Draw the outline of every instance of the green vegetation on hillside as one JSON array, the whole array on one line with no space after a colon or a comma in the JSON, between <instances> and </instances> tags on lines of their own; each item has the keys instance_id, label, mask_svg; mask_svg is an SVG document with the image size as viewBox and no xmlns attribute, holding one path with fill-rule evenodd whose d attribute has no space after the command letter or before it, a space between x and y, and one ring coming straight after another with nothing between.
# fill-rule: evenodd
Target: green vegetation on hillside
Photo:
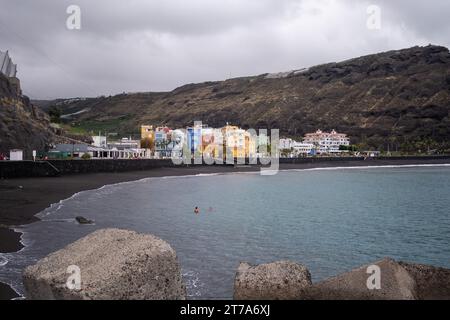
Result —
<instances>
[{"instance_id":1,"label":"green vegetation on hillside","mask_svg":"<svg viewBox=\"0 0 450 320\"><path fill-rule=\"evenodd\" d=\"M103 134L110 133L117 133L119 132L125 135L130 134L130 132L125 132L124 127L125 129L124 123L131 119L131 115L127 115L119 118L100 121L96 120L78 121L71 123L69 131L75 133L83 134L96 135L100 132ZM138 133L140 128L136 127L133 133Z\"/></svg>"}]
</instances>

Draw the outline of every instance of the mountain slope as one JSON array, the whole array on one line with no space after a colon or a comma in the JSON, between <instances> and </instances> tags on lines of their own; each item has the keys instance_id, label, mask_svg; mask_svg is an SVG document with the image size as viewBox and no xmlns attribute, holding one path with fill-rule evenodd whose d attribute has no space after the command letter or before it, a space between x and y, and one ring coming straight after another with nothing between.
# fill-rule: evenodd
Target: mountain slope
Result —
<instances>
[{"instance_id":1,"label":"mountain slope","mask_svg":"<svg viewBox=\"0 0 450 320\"><path fill-rule=\"evenodd\" d=\"M426 147L448 148L450 139L450 54L447 48L435 46L427 46L387 52L285 73L230 79L225 81L186 85L166 93L149 93L123 94L111 97L92 98L74 101L60 100L56 102L75 124L90 129L98 129L121 134L137 133L141 124L166 125L174 127L184 127L198 120L218 128L228 122L247 128L279 128L282 135L297 137L320 128L324 130L334 129L349 134L353 142L377 149L395 148L415 150Z\"/></svg>"},{"instance_id":2,"label":"mountain slope","mask_svg":"<svg viewBox=\"0 0 450 320\"><path fill-rule=\"evenodd\" d=\"M58 130L51 127L48 115L30 103L27 97L21 95L4 75L0 74L0 152L8 156L10 149L20 149L24 150L24 157L30 159L32 155L32 150L44 151L51 143L67 141L70 140L59 135Z\"/></svg>"}]
</instances>

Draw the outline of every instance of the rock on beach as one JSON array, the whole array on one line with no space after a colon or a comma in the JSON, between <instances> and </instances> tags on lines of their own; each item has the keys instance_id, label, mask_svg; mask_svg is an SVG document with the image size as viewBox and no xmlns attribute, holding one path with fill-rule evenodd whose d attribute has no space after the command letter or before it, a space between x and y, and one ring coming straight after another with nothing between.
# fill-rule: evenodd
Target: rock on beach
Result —
<instances>
[{"instance_id":1,"label":"rock on beach","mask_svg":"<svg viewBox=\"0 0 450 320\"><path fill-rule=\"evenodd\" d=\"M147 300L186 299L186 289L182 280L181 269L174 249L166 242L154 236L142 234L131 231L115 229L102 229L95 232L42 259L32 266L27 267L22 275L27 299L106 300Z\"/></svg>"}]
</instances>

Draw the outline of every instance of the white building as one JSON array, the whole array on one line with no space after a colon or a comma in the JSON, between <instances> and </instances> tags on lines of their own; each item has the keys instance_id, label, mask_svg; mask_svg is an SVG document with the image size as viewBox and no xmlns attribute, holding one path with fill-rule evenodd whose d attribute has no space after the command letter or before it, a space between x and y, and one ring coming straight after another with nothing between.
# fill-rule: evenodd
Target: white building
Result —
<instances>
[{"instance_id":1,"label":"white building","mask_svg":"<svg viewBox=\"0 0 450 320\"><path fill-rule=\"evenodd\" d=\"M15 78L16 77L17 69L17 65L13 63L9 55L9 53L7 50L6 52L0 51L0 72L6 76L11 78Z\"/></svg>"},{"instance_id":2,"label":"white building","mask_svg":"<svg viewBox=\"0 0 450 320\"><path fill-rule=\"evenodd\" d=\"M151 158L151 150L147 149L141 148L140 140L134 140L130 138L122 138L121 140L113 142L108 142L107 145L108 150L111 151L112 158L122 159L135 158Z\"/></svg>"},{"instance_id":3,"label":"white building","mask_svg":"<svg viewBox=\"0 0 450 320\"><path fill-rule=\"evenodd\" d=\"M107 148L107 140L106 136L92 136L93 142L93 146L101 148Z\"/></svg>"},{"instance_id":4,"label":"white building","mask_svg":"<svg viewBox=\"0 0 450 320\"><path fill-rule=\"evenodd\" d=\"M115 148L119 150L132 149L139 149L140 147L140 141L138 140L134 140L130 138L123 138L120 140L107 143L108 148L112 149Z\"/></svg>"},{"instance_id":5,"label":"white building","mask_svg":"<svg viewBox=\"0 0 450 320\"><path fill-rule=\"evenodd\" d=\"M346 134L337 133L334 129L329 133L320 131L322 130L318 130L314 133L306 134L303 142L309 144L313 144L316 149L318 154L336 153L340 153L344 152L340 150L340 146L350 146L350 140Z\"/></svg>"},{"instance_id":6,"label":"white building","mask_svg":"<svg viewBox=\"0 0 450 320\"><path fill-rule=\"evenodd\" d=\"M89 145L85 144L56 144L49 152L49 156L55 158L62 158L69 157L75 159L82 158L86 153L92 159L142 159L151 157L150 150L146 149L136 148L124 148L120 149L116 148L103 148Z\"/></svg>"},{"instance_id":7,"label":"white building","mask_svg":"<svg viewBox=\"0 0 450 320\"><path fill-rule=\"evenodd\" d=\"M171 142L169 146L170 154L171 157L181 157L183 154L183 146L185 145L187 137L186 132L180 129L175 129L177 130L172 130L171 135Z\"/></svg>"},{"instance_id":8,"label":"white building","mask_svg":"<svg viewBox=\"0 0 450 320\"><path fill-rule=\"evenodd\" d=\"M286 139L280 139L279 142L279 148L280 150L289 149L293 148L294 143L296 143L297 142L292 139L288 138L284 138Z\"/></svg>"},{"instance_id":9,"label":"white building","mask_svg":"<svg viewBox=\"0 0 450 320\"><path fill-rule=\"evenodd\" d=\"M10 160L13 161L22 161L23 159L23 151L18 149L12 149L14 150L10 150Z\"/></svg>"},{"instance_id":10,"label":"white building","mask_svg":"<svg viewBox=\"0 0 450 320\"><path fill-rule=\"evenodd\" d=\"M292 139L288 138L284 139L280 139L279 144L279 150L281 151L285 150L289 150L288 157L292 158L300 156L303 156L311 154L314 148L314 145L310 143L298 142Z\"/></svg>"},{"instance_id":11,"label":"white building","mask_svg":"<svg viewBox=\"0 0 450 320\"><path fill-rule=\"evenodd\" d=\"M314 145L310 143L299 142L295 142L293 145L294 153L295 156L301 156L310 155L313 153Z\"/></svg>"}]
</instances>

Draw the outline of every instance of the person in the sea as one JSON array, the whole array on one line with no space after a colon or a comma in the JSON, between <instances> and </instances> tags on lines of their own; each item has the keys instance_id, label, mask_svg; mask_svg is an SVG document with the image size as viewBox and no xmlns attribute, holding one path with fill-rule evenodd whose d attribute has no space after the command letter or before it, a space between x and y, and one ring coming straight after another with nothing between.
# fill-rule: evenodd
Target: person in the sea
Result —
<instances>
[{"instance_id":1,"label":"person in the sea","mask_svg":"<svg viewBox=\"0 0 450 320\"><path fill-rule=\"evenodd\" d=\"M195 207L194 212L195 214L199 214L200 211L198 207Z\"/></svg>"}]
</instances>

